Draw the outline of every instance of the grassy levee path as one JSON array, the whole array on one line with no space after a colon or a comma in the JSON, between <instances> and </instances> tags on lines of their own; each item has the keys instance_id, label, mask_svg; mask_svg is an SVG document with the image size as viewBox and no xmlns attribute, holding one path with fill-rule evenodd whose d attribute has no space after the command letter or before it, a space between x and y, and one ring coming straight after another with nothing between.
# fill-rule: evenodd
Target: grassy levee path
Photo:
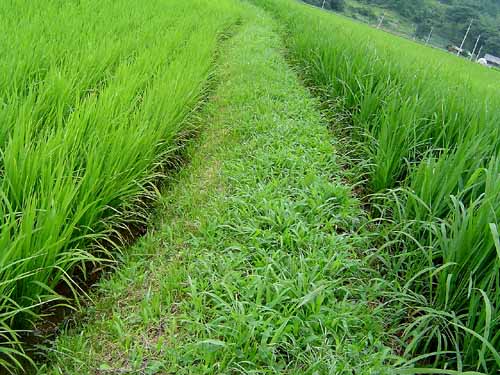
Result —
<instances>
[{"instance_id":1,"label":"grassy levee path","mask_svg":"<svg viewBox=\"0 0 500 375\"><path fill-rule=\"evenodd\" d=\"M39 370L44 374L375 374L391 373L387 367L393 363L393 354L385 345L387 337L375 274L365 262L366 240L357 233L364 216L344 177L331 135L316 103L283 58L280 49L283 45L269 16L249 6L248 17L235 36L226 42L218 70L220 84L202 115L203 132L190 148L190 163L163 192L156 223L146 236L126 253L123 265L112 277L100 283L94 303L83 312L77 324L59 336L49 354L50 361Z\"/></svg>"}]
</instances>

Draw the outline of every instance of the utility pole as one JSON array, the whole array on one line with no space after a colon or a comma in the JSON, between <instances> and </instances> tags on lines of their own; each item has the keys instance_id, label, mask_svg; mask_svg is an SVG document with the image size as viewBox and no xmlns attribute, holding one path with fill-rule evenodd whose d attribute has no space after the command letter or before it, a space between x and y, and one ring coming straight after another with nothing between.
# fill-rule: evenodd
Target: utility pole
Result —
<instances>
[{"instance_id":1,"label":"utility pole","mask_svg":"<svg viewBox=\"0 0 500 375\"><path fill-rule=\"evenodd\" d=\"M470 59L472 62L472 60L474 56L474 54L478 45L479 41L481 37L481 35L479 35L474 46L474 48L471 55Z\"/></svg>"},{"instance_id":2,"label":"utility pole","mask_svg":"<svg viewBox=\"0 0 500 375\"><path fill-rule=\"evenodd\" d=\"M426 44L427 46L431 38L433 31L433 27L431 27L431 29L426 40L425 46Z\"/></svg>"},{"instance_id":3,"label":"utility pole","mask_svg":"<svg viewBox=\"0 0 500 375\"><path fill-rule=\"evenodd\" d=\"M477 57L476 61L478 61L480 57L481 52L484 46L485 45L481 45L481 46L477 55Z\"/></svg>"},{"instance_id":4,"label":"utility pole","mask_svg":"<svg viewBox=\"0 0 500 375\"><path fill-rule=\"evenodd\" d=\"M327 0L323 0L322 7L320 8L324 9L324 8L326 1Z\"/></svg>"},{"instance_id":5,"label":"utility pole","mask_svg":"<svg viewBox=\"0 0 500 375\"><path fill-rule=\"evenodd\" d=\"M459 56L462 51L463 46L466 40L471 28L473 21L473 19L471 19L471 21L463 39L458 52L457 51L457 56Z\"/></svg>"},{"instance_id":6,"label":"utility pole","mask_svg":"<svg viewBox=\"0 0 500 375\"><path fill-rule=\"evenodd\" d=\"M385 11L382 15L382 16L379 23L377 27L377 29L381 29L379 28L381 27L385 17Z\"/></svg>"}]
</instances>

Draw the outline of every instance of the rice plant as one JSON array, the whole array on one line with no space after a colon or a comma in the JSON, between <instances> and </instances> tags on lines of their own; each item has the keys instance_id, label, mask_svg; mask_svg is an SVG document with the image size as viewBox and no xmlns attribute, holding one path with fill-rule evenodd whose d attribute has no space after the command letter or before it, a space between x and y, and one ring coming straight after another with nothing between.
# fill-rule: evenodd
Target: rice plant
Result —
<instances>
[{"instance_id":1,"label":"rice plant","mask_svg":"<svg viewBox=\"0 0 500 375\"><path fill-rule=\"evenodd\" d=\"M61 299L54 289L63 282L77 293L79 287L70 278L75 267L110 258L109 250L117 247L128 223L145 221L144 201L155 197L152 186L160 175L161 167L176 151L178 142L190 125L186 120L201 99L209 81L219 40L239 17L237 5L229 1L211 2L207 0L179 1L82 0L78 1L43 0L13 0L0 3L0 73L4 78L0 83L0 213L0 365L11 368L18 366L16 351L20 350L19 332L31 329L43 304Z\"/></svg>"},{"instance_id":2,"label":"rice plant","mask_svg":"<svg viewBox=\"0 0 500 375\"><path fill-rule=\"evenodd\" d=\"M291 59L301 66L311 84L321 88L330 103L337 103L338 110L350 113L351 135L365 154L369 167L366 183L372 205L374 222L383 223L376 229L385 244L380 251L388 276L393 278L395 286L391 297L405 313L397 314L395 325L400 327L395 334L407 357L426 366L462 371L469 370L495 374L500 368L500 272L500 245L498 233L500 194L498 139L499 135L500 105L499 74L448 54L371 28L344 18L287 0L255 0L254 2L271 11L285 24Z\"/></svg>"}]
</instances>

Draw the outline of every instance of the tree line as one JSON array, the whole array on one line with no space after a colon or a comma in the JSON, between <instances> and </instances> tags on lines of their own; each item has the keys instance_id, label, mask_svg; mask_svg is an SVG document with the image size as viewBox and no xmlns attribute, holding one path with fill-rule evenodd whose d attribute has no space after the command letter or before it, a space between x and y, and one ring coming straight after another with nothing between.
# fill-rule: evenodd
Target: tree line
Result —
<instances>
[{"instance_id":1,"label":"tree line","mask_svg":"<svg viewBox=\"0 0 500 375\"><path fill-rule=\"evenodd\" d=\"M392 10L416 25L415 37L425 39L433 27L434 33L447 40L452 44L460 45L462 39L471 21L472 25L469 38L463 47L468 50L473 50L477 36L481 35L481 44L484 52L500 56L500 0L357 0L358 3L368 6L375 5ZM347 6L343 0L325 0L325 8L337 11L343 11ZM324 0L303 0L313 5L322 6Z\"/></svg>"}]
</instances>

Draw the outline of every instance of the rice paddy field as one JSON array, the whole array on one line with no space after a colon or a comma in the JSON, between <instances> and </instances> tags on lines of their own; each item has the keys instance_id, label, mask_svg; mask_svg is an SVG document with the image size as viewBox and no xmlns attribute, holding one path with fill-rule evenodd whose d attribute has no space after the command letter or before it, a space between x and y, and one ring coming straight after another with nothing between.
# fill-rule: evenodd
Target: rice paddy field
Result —
<instances>
[{"instance_id":1,"label":"rice paddy field","mask_svg":"<svg viewBox=\"0 0 500 375\"><path fill-rule=\"evenodd\" d=\"M500 72L292 0L149 0L9 0L0 2L0 252L0 365L6 373L69 374L496 374L500 373L500 126Z\"/></svg>"},{"instance_id":2,"label":"rice paddy field","mask_svg":"<svg viewBox=\"0 0 500 375\"><path fill-rule=\"evenodd\" d=\"M1 193L0 318L2 341L15 344L18 338L13 330L31 329L31 323L40 306L58 298L53 290L62 283L77 293L69 272L83 265L109 259L108 250L114 246L124 225L144 220L143 202L155 195L152 185L162 172L162 165L168 163L189 125L185 120L201 98L209 80L217 42L239 17L236 4L224 1L208 7L208 1L149 1L145 4L134 1L85 1L4 1L0 4L1 30L1 46L0 67L2 79L0 90L1 104ZM10 346L1 345L2 363L10 354Z\"/></svg>"},{"instance_id":3,"label":"rice paddy field","mask_svg":"<svg viewBox=\"0 0 500 375\"><path fill-rule=\"evenodd\" d=\"M292 56L328 100L345 112L351 126L350 135L366 163L363 178L366 185L367 200L373 205L372 216L384 243L376 256L395 283L395 297L405 307L400 311L414 319L399 323L407 326L402 330L405 354L422 355L435 362L444 357L461 371L465 369L481 370L492 373L498 371L500 343L499 287L500 243L498 224L500 194L499 173L499 77L497 72L487 70L439 51L429 49L348 21L285 1L263 1L285 24L289 33L288 42Z\"/></svg>"}]
</instances>

